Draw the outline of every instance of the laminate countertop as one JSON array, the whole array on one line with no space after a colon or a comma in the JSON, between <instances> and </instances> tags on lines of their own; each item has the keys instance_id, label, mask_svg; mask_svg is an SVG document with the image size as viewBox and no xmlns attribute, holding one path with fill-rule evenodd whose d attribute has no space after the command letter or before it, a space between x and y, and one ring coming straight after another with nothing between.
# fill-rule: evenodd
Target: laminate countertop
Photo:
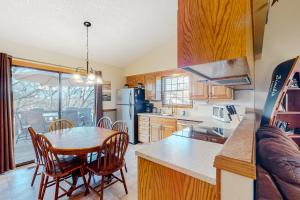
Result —
<instances>
[{"instance_id":1,"label":"laminate countertop","mask_svg":"<svg viewBox=\"0 0 300 200\"><path fill-rule=\"evenodd\" d=\"M213 166L214 160L216 155L219 154L224 145L215 143L187 138L179 136L173 135L163 140L155 143L153 143L148 145L141 149L136 151L136 155L140 157L151 161L161 165L185 174L209 183L215 185L216 183L216 170Z\"/></svg>"},{"instance_id":2,"label":"laminate countertop","mask_svg":"<svg viewBox=\"0 0 300 200\"><path fill-rule=\"evenodd\" d=\"M238 124L231 123L227 123L217 120L210 116L204 116L200 115L196 116L197 115L185 116L172 115L174 116L166 115L164 115L152 113L138 113L138 115L142 116L151 117L170 118L170 119L183 120L197 122L199 122L199 126L216 127L235 130L234 129L237 127Z\"/></svg>"}]
</instances>

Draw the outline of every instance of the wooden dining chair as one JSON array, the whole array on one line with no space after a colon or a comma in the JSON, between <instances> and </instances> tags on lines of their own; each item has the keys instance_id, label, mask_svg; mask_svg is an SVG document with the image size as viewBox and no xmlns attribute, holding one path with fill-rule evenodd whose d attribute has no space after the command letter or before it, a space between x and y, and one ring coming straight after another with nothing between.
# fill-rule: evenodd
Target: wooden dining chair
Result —
<instances>
[{"instance_id":1,"label":"wooden dining chair","mask_svg":"<svg viewBox=\"0 0 300 200\"><path fill-rule=\"evenodd\" d=\"M38 199L43 199L47 187L55 185L55 194L54 199L56 200L59 198L72 193L72 192L80 187L80 186L77 187L75 186L67 180L72 174L79 172L83 179L86 191L88 190L88 186L86 180L84 176L85 162L77 157L67 156L69 157L59 157L57 153L47 138L43 135L37 134L37 144L40 146L41 156L44 162L44 171L43 169L41 180L39 192ZM59 185L60 181L64 181L72 187L69 191ZM59 188L65 192L63 194L59 195ZM53 177L53 182L49 182L49 177ZM29 131L34 131L31 127Z\"/></svg>"},{"instance_id":2,"label":"wooden dining chair","mask_svg":"<svg viewBox=\"0 0 300 200\"><path fill-rule=\"evenodd\" d=\"M119 121L114 122L112 126L112 130L118 131L119 132L123 132L128 134L128 127L126 122L121 120L117 120ZM126 173L128 172L127 167L125 160L124 161L124 165Z\"/></svg>"},{"instance_id":3,"label":"wooden dining chair","mask_svg":"<svg viewBox=\"0 0 300 200\"><path fill-rule=\"evenodd\" d=\"M30 134L33 146L33 147L35 154L36 162L36 166L33 176L31 184L32 187L34 183L37 175L41 175L38 172L39 168L44 165L41 155L41 151L38 145L37 140L37 135L35 131L31 128L28 128L28 131Z\"/></svg>"},{"instance_id":4,"label":"wooden dining chair","mask_svg":"<svg viewBox=\"0 0 300 200\"><path fill-rule=\"evenodd\" d=\"M110 118L106 116L105 116L100 119L99 120L97 123L97 127L109 129L112 129L112 122Z\"/></svg>"},{"instance_id":5,"label":"wooden dining chair","mask_svg":"<svg viewBox=\"0 0 300 200\"><path fill-rule=\"evenodd\" d=\"M105 139L101 147L98 151L98 155L103 155L96 160L97 161L92 162L87 165L87 170L89 171L88 184L91 189L99 195L101 200L103 200L104 189L119 181L123 184L126 194L128 194L128 192L122 168L124 167L124 156L126 152L128 145L128 138L129 140L128 134L122 132L118 132ZM96 189L99 185L95 187L90 186L90 183L92 174L99 176L101 176L100 190L98 192ZM120 171L121 175L121 179L113 174L118 171ZM89 192L87 188L86 193ZM115 179L114 181L111 179Z\"/></svg>"},{"instance_id":6,"label":"wooden dining chair","mask_svg":"<svg viewBox=\"0 0 300 200\"><path fill-rule=\"evenodd\" d=\"M49 132L59 130L61 129L72 128L74 127L73 123L71 121L64 119L60 119L62 120L56 120L50 123L48 130Z\"/></svg>"}]
</instances>

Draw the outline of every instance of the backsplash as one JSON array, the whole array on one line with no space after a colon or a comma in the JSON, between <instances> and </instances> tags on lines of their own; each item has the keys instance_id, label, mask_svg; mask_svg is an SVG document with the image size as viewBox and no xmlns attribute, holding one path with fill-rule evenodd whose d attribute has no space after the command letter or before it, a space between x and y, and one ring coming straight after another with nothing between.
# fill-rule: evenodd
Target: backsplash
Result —
<instances>
[{"instance_id":1,"label":"backsplash","mask_svg":"<svg viewBox=\"0 0 300 200\"><path fill-rule=\"evenodd\" d=\"M246 111L255 109L254 108L254 91L252 90L236 90L234 100L212 100L206 101L194 100L193 103L193 107L191 108L176 108L176 114L181 116L184 110L186 114L188 116L211 116L212 114L212 106L215 104L232 104L236 106L236 109L239 114L244 114ZM154 103L154 107L160 108L162 113L172 113L172 109L169 107L164 107L162 106L162 102L155 101L150 103Z\"/></svg>"}]
</instances>

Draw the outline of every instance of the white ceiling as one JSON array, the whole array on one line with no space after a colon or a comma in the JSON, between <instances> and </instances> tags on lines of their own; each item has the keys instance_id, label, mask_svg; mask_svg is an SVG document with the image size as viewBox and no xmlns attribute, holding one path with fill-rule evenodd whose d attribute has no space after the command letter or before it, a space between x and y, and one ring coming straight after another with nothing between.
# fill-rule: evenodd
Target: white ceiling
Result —
<instances>
[{"instance_id":1,"label":"white ceiling","mask_svg":"<svg viewBox=\"0 0 300 200\"><path fill-rule=\"evenodd\" d=\"M171 38L176 36L177 10L177 0L0 0L0 38L9 41L67 55L83 58L85 57L86 34L86 30L83 25L84 20L88 20L92 22L92 26L90 29L90 59L96 62L113 66L122 67L126 65L167 41Z\"/></svg>"}]
</instances>

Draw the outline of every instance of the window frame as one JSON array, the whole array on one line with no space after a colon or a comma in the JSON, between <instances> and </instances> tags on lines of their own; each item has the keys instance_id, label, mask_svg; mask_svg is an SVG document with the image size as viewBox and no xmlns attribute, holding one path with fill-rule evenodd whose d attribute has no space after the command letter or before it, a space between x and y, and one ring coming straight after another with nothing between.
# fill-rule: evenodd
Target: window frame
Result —
<instances>
[{"instance_id":1,"label":"window frame","mask_svg":"<svg viewBox=\"0 0 300 200\"><path fill-rule=\"evenodd\" d=\"M191 80L189 75L182 73L174 75L169 75L161 77L161 83L162 81L161 88L161 96L162 106L167 107L186 108L192 108L193 106L193 101L191 98ZM165 88L165 79L168 78L177 78L177 84L176 82L177 88L176 90L171 89L170 92L187 92L188 94L187 99L188 97L189 103L190 104L180 104L176 103L172 104L168 103L165 102L166 94L164 93L168 92ZM183 89L178 89L178 84L179 86L180 82L178 82L178 78L180 78L181 77L187 77L189 81L185 82L183 80ZM186 84L188 85L188 89L184 89L184 85ZM171 83L171 88L173 84L174 83ZM181 98L184 99L184 97ZM178 98L177 96L176 98Z\"/></svg>"}]
</instances>

